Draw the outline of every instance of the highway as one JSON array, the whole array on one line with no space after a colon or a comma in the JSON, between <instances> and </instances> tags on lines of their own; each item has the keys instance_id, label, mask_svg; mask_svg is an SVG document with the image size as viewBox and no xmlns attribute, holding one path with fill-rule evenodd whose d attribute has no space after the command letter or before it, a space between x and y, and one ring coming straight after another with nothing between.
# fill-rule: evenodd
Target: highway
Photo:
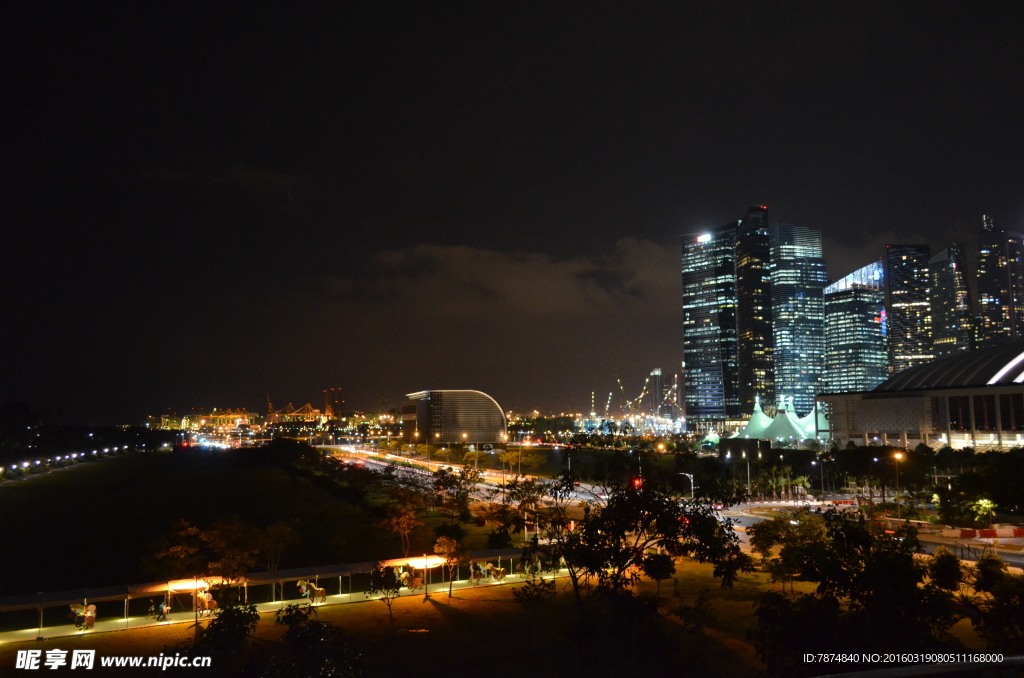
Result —
<instances>
[{"instance_id":1,"label":"highway","mask_svg":"<svg viewBox=\"0 0 1024 678\"><path fill-rule=\"evenodd\" d=\"M749 512L752 510L777 509L794 509L801 505L820 505L808 502L755 502L733 506L719 512L720 517L732 519L744 551L750 551L749 538L746 531L749 527L766 518ZM919 536L921 543L921 553L931 554L940 546L945 546L965 560L972 561L989 545L982 541L946 538L922 532ZM350 456L359 458L360 462L371 468L381 470L390 465L400 470L410 470L405 467L370 458L365 455L387 456L348 445L320 446L332 450L332 455L341 457ZM502 474L492 471L488 471L484 482L478 485L473 499L482 500L487 498L487 493L499 485ZM582 483L574 497L575 500L601 503L604 498L600 488ZM996 553L1012 567L1024 568L1024 552L1000 549ZM428 467L432 470L443 467L458 469L458 464L431 462ZM427 462L416 461L425 467Z\"/></svg>"}]
</instances>

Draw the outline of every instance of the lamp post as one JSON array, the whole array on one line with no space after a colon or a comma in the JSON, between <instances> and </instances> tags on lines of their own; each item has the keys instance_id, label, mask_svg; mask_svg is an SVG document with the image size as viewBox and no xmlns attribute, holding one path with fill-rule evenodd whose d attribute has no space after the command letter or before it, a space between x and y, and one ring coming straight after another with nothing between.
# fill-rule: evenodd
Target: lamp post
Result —
<instances>
[{"instance_id":1,"label":"lamp post","mask_svg":"<svg viewBox=\"0 0 1024 678\"><path fill-rule=\"evenodd\" d=\"M430 450L428 445L427 456L427 469L429 473L430 455ZM440 436L440 432L435 432L434 434L435 444L438 444Z\"/></svg>"},{"instance_id":2,"label":"lamp post","mask_svg":"<svg viewBox=\"0 0 1024 678\"><path fill-rule=\"evenodd\" d=\"M468 433L463 432L462 436L464 447L464 449L467 443ZM474 470L477 470L478 466L478 456L474 454Z\"/></svg>"},{"instance_id":3,"label":"lamp post","mask_svg":"<svg viewBox=\"0 0 1024 678\"><path fill-rule=\"evenodd\" d=\"M748 459L745 451L741 454L746 463L747 471L747 480L746 493L749 501L751 487L750 486L750 472L749 459Z\"/></svg>"},{"instance_id":4,"label":"lamp post","mask_svg":"<svg viewBox=\"0 0 1024 678\"><path fill-rule=\"evenodd\" d=\"M502 479L501 481L502 495L504 498L505 492L505 475L504 470L505 458L501 455L498 460L501 462L501 467ZM502 432L501 437L502 441L505 446L505 450L507 453L507 434Z\"/></svg>"},{"instance_id":5,"label":"lamp post","mask_svg":"<svg viewBox=\"0 0 1024 678\"><path fill-rule=\"evenodd\" d=\"M820 469L821 487L821 495L820 499L824 501L825 490L824 467L824 462L819 453L818 460L812 461L812 465L819 465Z\"/></svg>"},{"instance_id":6,"label":"lamp post","mask_svg":"<svg viewBox=\"0 0 1024 678\"><path fill-rule=\"evenodd\" d=\"M693 500L695 492L694 491L694 480L693 474L682 472L678 473L687 477L691 484L691 500Z\"/></svg>"},{"instance_id":7,"label":"lamp post","mask_svg":"<svg viewBox=\"0 0 1024 678\"><path fill-rule=\"evenodd\" d=\"M899 486L899 461L903 458L903 454L897 451L894 456L896 471L896 495L895 499L897 506L897 516L899 520L901 517L901 506L899 498L900 491Z\"/></svg>"}]
</instances>

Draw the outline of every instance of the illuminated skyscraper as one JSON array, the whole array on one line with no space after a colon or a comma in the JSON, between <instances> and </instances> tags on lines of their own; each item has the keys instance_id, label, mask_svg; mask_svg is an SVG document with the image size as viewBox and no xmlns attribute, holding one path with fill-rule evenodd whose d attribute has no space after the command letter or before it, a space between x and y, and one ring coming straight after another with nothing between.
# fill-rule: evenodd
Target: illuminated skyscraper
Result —
<instances>
[{"instance_id":1,"label":"illuminated skyscraper","mask_svg":"<svg viewBox=\"0 0 1024 678\"><path fill-rule=\"evenodd\" d=\"M974 345L974 332L972 324L973 310L970 293L967 282L967 269L961 245L954 243L931 259L929 263L931 280L932 343L935 356L939 358L971 350Z\"/></svg>"},{"instance_id":2,"label":"illuminated skyscraper","mask_svg":"<svg viewBox=\"0 0 1024 678\"><path fill-rule=\"evenodd\" d=\"M761 406L772 407L775 401L772 320L772 302L770 272L770 237L768 209L764 205L749 208L746 218L737 224L735 250L737 334L739 378L739 396L742 414L753 414L756 397L760 397Z\"/></svg>"},{"instance_id":3,"label":"illuminated skyscraper","mask_svg":"<svg viewBox=\"0 0 1024 678\"><path fill-rule=\"evenodd\" d=\"M886 320L884 268L881 261L876 261L848 275L823 290L824 305L825 363L823 391L827 393L867 392L887 379L889 363Z\"/></svg>"},{"instance_id":4,"label":"illuminated skyscraper","mask_svg":"<svg viewBox=\"0 0 1024 678\"><path fill-rule=\"evenodd\" d=\"M983 216L979 242L979 254L977 278L978 312L975 324L976 340L979 345L1002 342L1024 335L1024 236L996 228L990 216Z\"/></svg>"},{"instance_id":5,"label":"illuminated skyscraper","mask_svg":"<svg viewBox=\"0 0 1024 678\"><path fill-rule=\"evenodd\" d=\"M886 272L890 367L893 375L907 368L933 360L930 284L931 280L929 265L930 249L928 245L887 245L887 268Z\"/></svg>"},{"instance_id":6,"label":"illuminated skyscraper","mask_svg":"<svg viewBox=\"0 0 1024 678\"><path fill-rule=\"evenodd\" d=\"M775 390L777 395L791 398L796 412L804 416L814 408L814 398L821 391L825 349L823 291L828 281L823 257L820 231L786 224L777 224L771 227L770 247L771 251L771 296Z\"/></svg>"},{"instance_id":7,"label":"illuminated skyscraper","mask_svg":"<svg viewBox=\"0 0 1024 678\"><path fill-rule=\"evenodd\" d=\"M738 415L740 408L737 377L737 353L735 247L737 224L731 223L704 234L682 236L683 338L685 411L690 422L719 421Z\"/></svg>"},{"instance_id":8,"label":"illuminated skyscraper","mask_svg":"<svg viewBox=\"0 0 1024 678\"><path fill-rule=\"evenodd\" d=\"M650 373L648 378L646 402L646 408L649 413L657 417L660 413L660 408L664 398L663 389L663 377L661 368L654 368Z\"/></svg>"}]
</instances>

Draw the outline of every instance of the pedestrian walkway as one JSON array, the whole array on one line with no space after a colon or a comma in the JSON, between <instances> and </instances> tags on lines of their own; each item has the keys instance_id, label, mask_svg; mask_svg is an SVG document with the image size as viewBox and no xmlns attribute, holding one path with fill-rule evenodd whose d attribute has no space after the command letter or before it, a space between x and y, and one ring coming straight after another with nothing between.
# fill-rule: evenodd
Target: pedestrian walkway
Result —
<instances>
[{"instance_id":1,"label":"pedestrian walkway","mask_svg":"<svg viewBox=\"0 0 1024 678\"><path fill-rule=\"evenodd\" d=\"M0 644L47 639L144 628L195 623L196 618L193 610L169 613L167 621L157 621L152 617L132 617L97 621L91 630L82 630L71 624L4 632L0 632ZM485 586L496 586L519 583L529 580L529 575L508 574L501 582L484 580L475 584L468 580L455 580L452 585L452 591ZM314 607L364 602L378 600L380 596L370 596L363 592L327 595L324 603L318 603ZM448 581L433 581L427 586L412 590L405 588L401 590L400 597L448 594ZM309 603L307 598L300 598L275 602L255 603L257 610L262 614L273 613L289 605ZM540 574L537 578L550 579L565 576L565 570ZM210 618L200 617L200 622Z\"/></svg>"}]
</instances>

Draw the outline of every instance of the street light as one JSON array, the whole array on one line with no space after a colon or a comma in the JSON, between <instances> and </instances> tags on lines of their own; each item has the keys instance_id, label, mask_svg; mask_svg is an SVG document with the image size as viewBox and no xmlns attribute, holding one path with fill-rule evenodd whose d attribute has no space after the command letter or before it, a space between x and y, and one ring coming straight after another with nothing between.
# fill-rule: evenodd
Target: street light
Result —
<instances>
[{"instance_id":1,"label":"street light","mask_svg":"<svg viewBox=\"0 0 1024 678\"><path fill-rule=\"evenodd\" d=\"M746 489L748 501L750 496L750 472L749 459L748 459L745 451L741 454L746 463L747 471L747 485Z\"/></svg>"},{"instance_id":2,"label":"street light","mask_svg":"<svg viewBox=\"0 0 1024 678\"><path fill-rule=\"evenodd\" d=\"M900 490L899 487L899 461L903 459L903 454L897 451L894 456L896 471L896 495L895 499L897 506L897 516L899 520L901 517L901 507L899 499Z\"/></svg>"},{"instance_id":3,"label":"street light","mask_svg":"<svg viewBox=\"0 0 1024 678\"><path fill-rule=\"evenodd\" d=\"M682 472L678 473L681 475L687 476L691 484L691 500L693 500L695 492L694 491L694 478L693 474Z\"/></svg>"}]
</instances>

